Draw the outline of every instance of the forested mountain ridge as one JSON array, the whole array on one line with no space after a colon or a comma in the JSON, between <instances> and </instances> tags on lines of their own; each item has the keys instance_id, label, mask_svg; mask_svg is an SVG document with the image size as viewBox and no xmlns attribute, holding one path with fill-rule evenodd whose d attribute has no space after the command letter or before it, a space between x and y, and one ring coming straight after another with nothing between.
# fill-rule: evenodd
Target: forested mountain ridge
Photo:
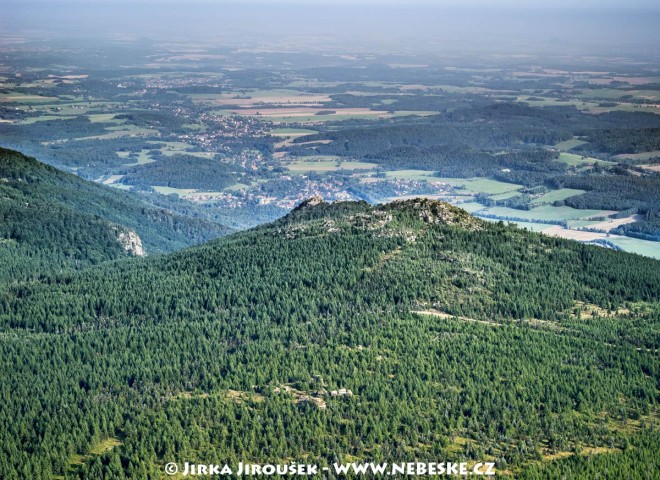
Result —
<instances>
[{"instance_id":1,"label":"forested mountain ridge","mask_svg":"<svg viewBox=\"0 0 660 480\"><path fill-rule=\"evenodd\" d=\"M660 261L531 233L511 226L479 220L445 203L419 199L374 206L362 202L326 203L313 198L279 221L165 256L111 262L35 282L6 286L0 298L0 423L0 478L164 478L163 467L168 462L258 463L300 461L325 465L338 461L495 461L499 473L524 478L593 478L593 469L644 479L648 468L657 470L659 369L656 352L660 328ZM340 389L350 390L353 395L330 395Z\"/></svg>"},{"instance_id":2,"label":"forested mountain ridge","mask_svg":"<svg viewBox=\"0 0 660 480\"><path fill-rule=\"evenodd\" d=\"M4 263L3 278L20 279L33 274L54 271L64 268L77 268L123 257L127 254L159 253L171 251L226 234L230 230L214 223L184 217L150 206L127 194L84 180L11 150L0 149L0 255Z\"/></svg>"}]
</instances>

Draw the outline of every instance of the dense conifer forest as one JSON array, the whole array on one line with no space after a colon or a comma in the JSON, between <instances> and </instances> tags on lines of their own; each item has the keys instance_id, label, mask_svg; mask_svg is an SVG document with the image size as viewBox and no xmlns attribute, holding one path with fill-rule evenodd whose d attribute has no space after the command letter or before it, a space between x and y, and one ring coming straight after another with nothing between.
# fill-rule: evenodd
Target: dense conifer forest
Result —
<instances>
[{"instance_id":1,"label":"dense conifer forest","mask_svg":"<svg viewBox=\"0 0 660 480\"><path fill-rule=\"evenodd\" d=\"M341 461L493 461L500 475L528 478L620 478L645 479L658 470L658 371L660 264L652 259L540 235L499 223L487 223L445 203L419 199L371 207L362 201L329 204L313 198L279 221L165 256L111 260L77 271L47 272L35 280L3 278L0 288L0 437L0 477L4 479L39 478L162 478L166 462L277 463L296 461L325 465ZM96 249L111 259L111 250ZM81 221L74 228L93 228ZM12 178L29 178L18 171Z\"/></svg>"},{"instance_id":2,"label":"dense conifer forest","mask_svg":"<svg viewBox=\"0 0 660 480\"><path fill-rule=\"evenodd\" d=\"M586 2L531 0L527 2L356 0L137 1L0 0L0 471L0 480L178 480L186 478L301 477L329 480L422 477L478 477L531 480L660 480L660 28L660 8L649 0ZM250 475L238 465L258 466Z\"/></svg>"}]
</instances>

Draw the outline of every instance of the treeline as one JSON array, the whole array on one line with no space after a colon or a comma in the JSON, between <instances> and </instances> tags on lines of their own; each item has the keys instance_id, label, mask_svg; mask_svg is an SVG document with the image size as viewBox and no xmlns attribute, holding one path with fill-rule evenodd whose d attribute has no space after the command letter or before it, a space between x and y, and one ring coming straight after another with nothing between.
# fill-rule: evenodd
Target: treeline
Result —
<instances>
[{"instance_id":1,"label":"treeline","mask_svg":"<svg viewBox=\"0 0 660 480\"><path fill-rule=\"evenodd\" d=\"M642 214L644 218L640 221L623 225L617 228L617 232L621 234L647 240L660 241L660 210L656 209L648 209Z\"/></svg>"},{"instance_id":2,"label":"treeline","mask_svg":"<svg viewBox=\"0 0 660 480\"><path fill-rule=\"evenodd\" d=\"M555 203L581 209L595 209L628 211L632 214L637 213L644 215L643 220L619 227L617 231L622 234L648 240L660 240L660 178L632 175L620 175L603 174L599 175L585 175L561 176L553 179L551 183L557 188L571 188L587 190L584 194L573 196Z\"/></svg>"},{"instance_id":3,"label":"treeline","mask_svg":"<svg viewBox=\"0 0 660 480\"><path fill-rule=\"evenodd\" d=\"M557 188L570 188L588 190L584 194L567 198L564 203L575 208L590 209L618 210L637 209L645 211L660 209L660 178L652 177L643 177L635 175L616 175L605 174L601 175L583 175L561 176L554 179L551 183Z\"/></svg>"},{"instance_id":4,"label":"treeline","mask_svg":"<svg viewBox=\"0 0 660 480\"><path fill-rule=\"evenodd\" d=\"M577 146L573 150L577 152L598 152L613 155L628 153L632 154L639 153L656 151L660 150L660 128L625 128L625 125L615 129L610 129L589 133L587 137L590 143Z\"/></svg>"}]
</instances>

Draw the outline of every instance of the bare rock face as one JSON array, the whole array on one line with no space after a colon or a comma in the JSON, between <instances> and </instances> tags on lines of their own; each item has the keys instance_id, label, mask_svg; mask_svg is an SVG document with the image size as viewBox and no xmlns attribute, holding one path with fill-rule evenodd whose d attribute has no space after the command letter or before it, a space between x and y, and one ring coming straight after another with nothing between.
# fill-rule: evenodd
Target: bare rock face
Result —
<instances>
[{"instance_id":1,"label":"bare rock face","mask_svg":"<svg viewBox=\"0 0 660 480\"><path fill-rule=\"evenodd\" d=\"M323 197L319 196L314 196L300 203L293 211L295 211L303 209L309 207L311 207L324 203L324 201Z\"/></svg>"},{"instance_id":2,"label":"bare rock face","mask_svg":"<svg viewBox=\"0 0 660 480\"><path fill-rule=\"evenodd\" d=\"M473 231L482 229L482 222L463 210L459 208L442 201L419 198L408 200L400 200L381 206L385 210L394 210L407 211L416 216L425 223L433 224L438 223L462 227Z\"/></svg>"},{"instance_id":3,"label":"bare rock face","mask_svg":"<svg viewBox=\"0 0 660 480\"><path fill-rule=\"evenodd\" d=\"M132 255L137 256L144 256L146 255L143 248L141 240L137 233L131 230L120 230L118 234L118 240L123 247L125 251Z\"/></svg>"}]
</instances>

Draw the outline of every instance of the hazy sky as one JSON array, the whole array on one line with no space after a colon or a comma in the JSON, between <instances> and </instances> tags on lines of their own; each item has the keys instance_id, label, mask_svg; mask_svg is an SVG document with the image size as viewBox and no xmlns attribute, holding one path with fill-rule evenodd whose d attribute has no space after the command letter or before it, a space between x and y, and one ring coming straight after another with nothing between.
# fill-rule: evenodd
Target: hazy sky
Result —
<instances>
[{"instance_id":1,"label":"hazy sky","mask_svg":"<svg viewBox=\"0 0 660 480\"><path fill-rule=\"evenodd\" d=\"M239 0L67 0L0 0L0 35L17 33L53 38L132 36L136 38L164 39L229 38L258 41L307 36L325 37L349 45L367 41L376 45L395 44L401 38L401 44L422 49L429 44L468 48L537 49L553 50L560 47L593 51L594 48L607 49L609 53L633 46L656 52L660 42L660 0L464 0Z\"/></svg>"},{"instance_id":2,"label":"hazy sky","mask_svg":"<svg viewBox=\"0 0 660 480\"><path fill-rule=\"evenodd\" d=\"M93 3L97 4L110 3L140 3L163 4L176 4L183 5L191 3L202 3L220 5L224 4L243 5L247 4L286 5L296 4L309 6L316 5L362 5L386 7L396 6L403 7L420 6L441 8L452 7L480 7L507 8L514 7L518 9L541 8L556 9L560 8L581 9L602 9L606 8L627 9L637 8L660 9L660 3L656 0L534 0L136 0L21 0L0 0L0 4L35 3Z\"/></svg>"}]
</instances>

